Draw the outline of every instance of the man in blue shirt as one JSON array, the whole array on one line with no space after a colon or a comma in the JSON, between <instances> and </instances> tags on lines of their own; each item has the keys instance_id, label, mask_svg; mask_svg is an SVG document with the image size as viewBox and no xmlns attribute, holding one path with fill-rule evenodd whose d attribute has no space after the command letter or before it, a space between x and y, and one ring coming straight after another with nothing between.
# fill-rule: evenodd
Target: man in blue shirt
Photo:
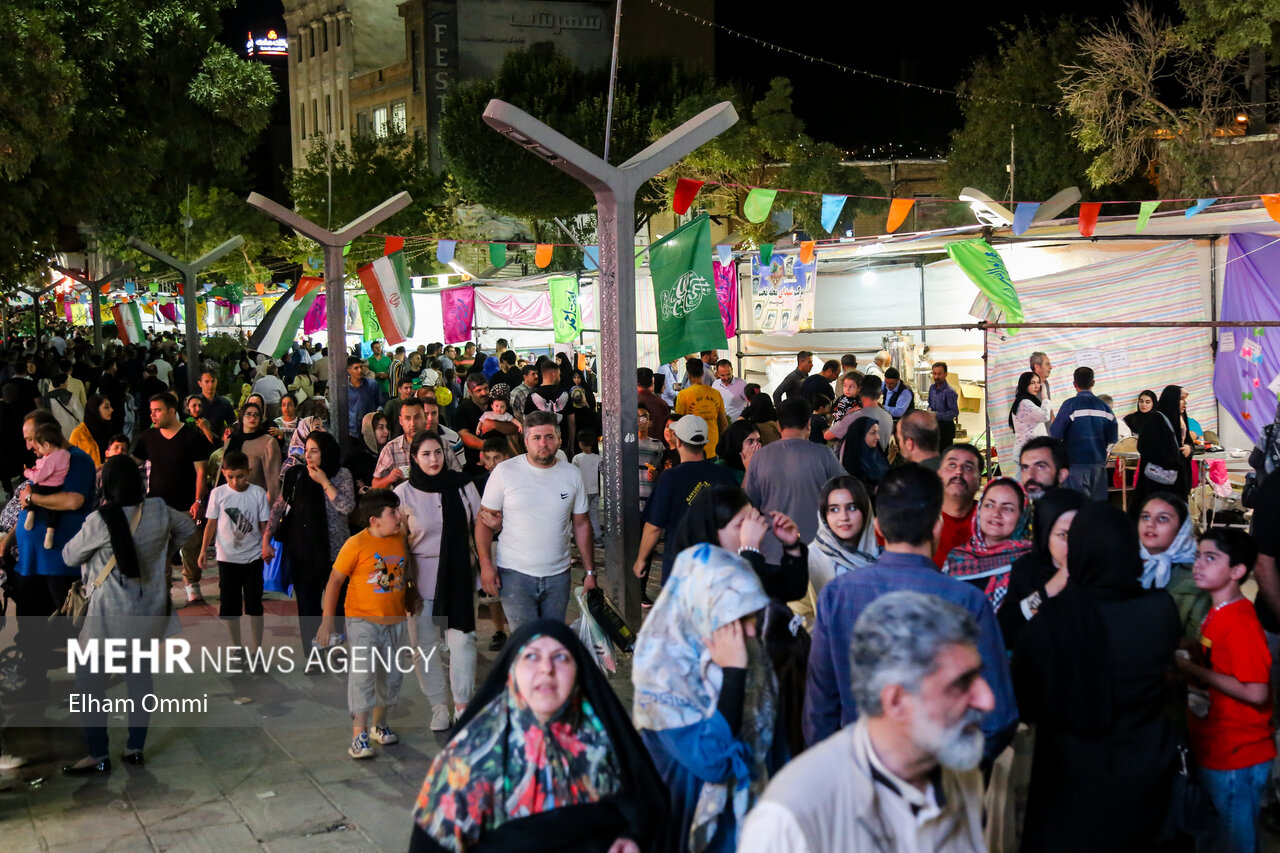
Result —
<instances>
[{"instance_id":1,"label":"man in blue shirt","mask_svg":"<svg viewBox=\"0 0 1280 853\"><path fill-rule=\"evenodd\" d=\"M958 418L958 393L947 383L948 366L944 361L932 364L932 376L933 382L928 391L928 409L934 412L938 422L939 442L939 451L944 451L953 444L956 431L956 422Z\"/></svg>"},{"instance_id":2,"label":"man in blue shirt","mask_svg":"<svg viewBox=\"0 0 1280 853\"><path fill-rule=\"evenodd\" d=\"M69 447L70 465L61 491L54 494L27 494L14 531L19 555L14 568L13 589L18 627L15 643L22 652L23 670L27 683L22 690L23 698L35 700L46 698L49 690L48 670L60 664L53 650L66 638L65 623L49 624L48 617L61 606L72 583L80 578L80 567L67 565L62 559L62 548L81 529L91 507L95 486L95 467L89 456L77 447ZM23 437L29 450L33 448L36 428L46 423L58 426L52 412L38 409L28 414L22 424ZM58 513L52 549L43 547L50 512ZM25 523L28 515L34 515L34 523L29 530Z\"/></svg>"},{"instance_id":3,"label":"man in blue shirt","mask_svg":"<svg viewBox=\"0 0 1280 853\"><path fill-rule=\"evenodd\" d=\"M1094 374L1090 367L1078 367L1072 375L1077 394L1065 401L1059 410L1050 429L1051 436L1062 441L1066 449L1070 470L1067 485L1096 501L1106 501L1108 489L1106 470L1108 448L1118 440L1118 428L1116 419L1110 408L1092 393Z\"/></svg>"},{"instance_id":4,"label":"man in blue shirt","mask_svg":"<svg viewBox=\"0 0 1280 853\"><path fill-rule=\"evenodd\" d=\"M349 382L348 393L348 431L352 444L360 440L360 431L364 415L378 410L384 402L377 383L365 377L365 361L357 356L349 356L347 364L347 370Z\"/></svg>"},{"instance_id":5,"label":"man in blue shirt","mask_svg":"<svg viewBox=\"0 0 1280 853\"><path fill-rule=\"evenodd\" d=\"M883 387L884 400L883 405L895 422L897 421L914 408L914 393L906 384L901 381L899 372L896 368L890 367L885 372Z\"/></svg>"},{"instance_id":6,"label":"man in blue shirt","mask_svg":"<svg viewBox=\"0 0 1280 853\"><path fill-rule=\"evenodd\" d=\"M995 614L985 595L974 586L940 574L931 557L942 526L943 487L938 474L914 463L887 473L877 492L876 530L886 539L885 551L877 562L838 577L825 587L819 597L809 660L802 726L806 743L811 747L858 718L851 676L850 654L853 626L865 608L877 598L892 591L907 590L936 596L968 611L978 623L980 634L978 646L983 662L982 675L995 695L996 708L983 719L986 759L991 760L1008 744L1018 720L1007 655Z\"/></svg>"}]
</instances>

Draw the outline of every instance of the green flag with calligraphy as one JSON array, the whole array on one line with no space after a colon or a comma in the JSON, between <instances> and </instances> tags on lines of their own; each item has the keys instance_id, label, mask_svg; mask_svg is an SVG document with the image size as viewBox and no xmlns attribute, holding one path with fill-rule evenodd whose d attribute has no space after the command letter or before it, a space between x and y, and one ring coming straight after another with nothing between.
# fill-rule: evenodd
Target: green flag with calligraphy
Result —
<instances>
[{"instance_id":1,"label":"green flag with calligraphy","mask_svg":"<svg viewBox=\"0 0 1280 853\"><path fill-rule=\"evenodd\" d=\"M556 343L564 344L577 342L581 331L581 307L579 301L579 289L577 276L556 276L549 279L550 302Z\"/></svg>"},{"instance_id":2,"label":"green flag with calligraphy","mask_svg":"<svg viewBox=\"0 0 1280 853\"><path fill-rule=\"evenodd\" d=\"M650 265L656 309L660 360L665 363L704 350L727 348L728 344L715 290L709 216L703 214L650 246Z\"/></svg>"},{"instance_id":3,"label":"green flag with calligraphy","mask_svg":"<svg viewBox=\"0 0 1280 853\"><path fill-rule=\"evenodd\" d=\"M948 255L989 300L996 311L1005 313L1005 322L1015 326L1022 321L1024 316L1018 295L1007 269L998 252L982 238L948 243L946 250ZM1011 335L1015 330L1009 329Z\"/></svg>"},{"instance_id":4,"label":"green flag with calligraphy","mask_svg":"<svg viewBox=\"0 0 1280 853\"><path fill-rule=\"evenodd\" d=\"M362 322L363 340L367 342L384 339L383 332L371 300L367 294L358 294L356 298Z\"/></svg>"}]
</instances>

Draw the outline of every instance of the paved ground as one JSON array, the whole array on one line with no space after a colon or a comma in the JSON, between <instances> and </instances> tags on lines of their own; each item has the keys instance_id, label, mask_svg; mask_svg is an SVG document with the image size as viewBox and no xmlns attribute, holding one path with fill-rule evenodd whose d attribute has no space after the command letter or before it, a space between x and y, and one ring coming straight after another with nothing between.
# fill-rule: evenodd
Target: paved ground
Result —
<instances>
[{"instance_id":1,"label":"paved ground","mask_svg":"<svg viewBox=\"0 0 1280 853\"><path fill-rule=\"evenodd\" d=\"M399 851L407 848L411 808L431 759L448 737L428 730L430 707L411 675L405 682L400 704L391 720L402 742L379 750L376 759L355 762L345 754L351 737L345 702L345 674L304 675L299 668L291 673L205 676L199 689L209 694L208 712L194 726L153 725L148 738L145 767L133 768L118 761L125 737L122 717L111 720L113 771L109 776L75 780L61 775L58 768L86 754L83 738L66 706L44 710L40 726L26 726L32 707L5 705L10 727L5 731L5 750L29 758L29 764L0 778L0 847L7 853L31 851L305 851ZM184 636L195 646L227 642L214 606L183 608ZM266 645L297 643L292 602L268 602ZM480 680L496 655L488 650L493 626L483 617L479 628ZM629 704L631 686L627 661L612 680ZM12 644L13 624L0 633L0 651ZM205 580L206 596L216 592L216 580ZM110 688L109 697L125 696L123 685ZM61 675L64 694L70 677Z\"/></svg>"}]
</instances>

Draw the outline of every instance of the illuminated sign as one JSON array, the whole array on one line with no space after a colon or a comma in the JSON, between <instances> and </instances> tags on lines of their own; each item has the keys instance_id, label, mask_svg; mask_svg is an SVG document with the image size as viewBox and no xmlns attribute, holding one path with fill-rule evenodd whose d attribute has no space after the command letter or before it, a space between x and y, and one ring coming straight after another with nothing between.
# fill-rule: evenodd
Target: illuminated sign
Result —
<instances>
[{"instance_id":1,"label":"illuminated sign","mask_svg":"<svg viewBox=\"0 0 1280 853\"><path fill-rule=\"evenodd\" d=\"M250 30L246 46L247 56L257 55L264 56L288 56L288 39L283 37L274 29L270 29L264 37L255 38Z\"/></svg>"}]
</instances>

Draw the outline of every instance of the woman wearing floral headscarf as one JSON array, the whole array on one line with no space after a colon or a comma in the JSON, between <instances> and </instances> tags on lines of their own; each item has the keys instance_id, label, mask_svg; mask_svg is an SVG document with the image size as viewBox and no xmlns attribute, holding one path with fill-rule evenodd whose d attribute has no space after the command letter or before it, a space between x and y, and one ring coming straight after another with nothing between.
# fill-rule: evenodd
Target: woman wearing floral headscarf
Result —
<instances>
[{"instance_id":1,"label":"woman wearing floral headscarf","mask_svg":"<svg viewBox=\"0 0 1280 853\"><path fill-rule=\"evenodd\" d=\"M749 562L729 550L743 522L731 523L720 530L721 547L704 543L682 550L638 637L633 666L635 724L671 794L672 812L665 838L671 848L696 852L733 850L738 842L738 828L767 783L766 759L772 744L776 721L777 682L771 665L759 639L758 615L770 602Z\"/></svg>"},{"instance_id":2,"label":"woman wearing floral headscarf","mask_svg":"<svg viewBox=\"0 0 1280 853\"><path fill-rule=\"evenodd\" d=\"M974 533L969 542L952 550L942 568L943 573L976 586L987 596L994 610L999 611L1008 590L1012 563L1032 549L1032 543L1029 537L1030 504L1020 484L1011 478L1002 477L989 481L976 510L973 524Z\"/></svg>"},{"instance_id":3,"label":"woman wearing floral headscarf","mask_svg":"<svg viewBox=\"0 0 1280 853\"><path fill-rule=\"evenodd\" d=\"M566 624L553 620L535 620L515 631L481 688L458 721L457 733L431 764L414 809L411 853L492 849L547 849L625 853L667 849L660 838L669 821L666 790L622 705L584 647Z\"/></svg>"}]
</instances>

